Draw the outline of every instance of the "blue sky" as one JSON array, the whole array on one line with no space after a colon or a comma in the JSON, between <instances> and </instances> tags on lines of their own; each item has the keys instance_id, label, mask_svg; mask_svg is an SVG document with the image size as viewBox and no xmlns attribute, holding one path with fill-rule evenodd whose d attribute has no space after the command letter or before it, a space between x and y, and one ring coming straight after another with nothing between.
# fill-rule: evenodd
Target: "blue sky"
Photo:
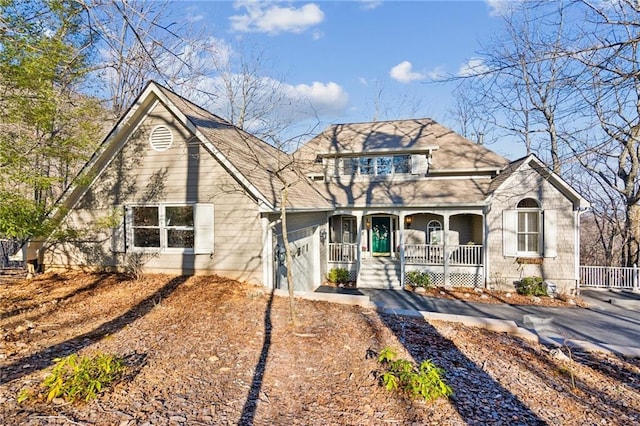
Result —
<instances>
[{"instance_id":1,"label":"blue sky","mask_svg":"<svg viewBox=\"0 0 640 426\"><path fill-rule=\"evenodd\" d=\"M477 52L500 28L500 10L506 3L500 0L475 1L273 1L265 2L243 1L175 1L176 12L194 23L206 23L212 37L231 51L239 44L258 46L269 61L268 78L277 79L288 92L289 97L304 100L321 119L320 131L326 124L419 117L430 117L450 127L456 127L448 113L451 108L453 84L432 83L433 79L448 75L461 75L468 66L481 66L477 61ZM494 150L513 158L520 153L494 146Z\"/></svg>"}]
</instances>

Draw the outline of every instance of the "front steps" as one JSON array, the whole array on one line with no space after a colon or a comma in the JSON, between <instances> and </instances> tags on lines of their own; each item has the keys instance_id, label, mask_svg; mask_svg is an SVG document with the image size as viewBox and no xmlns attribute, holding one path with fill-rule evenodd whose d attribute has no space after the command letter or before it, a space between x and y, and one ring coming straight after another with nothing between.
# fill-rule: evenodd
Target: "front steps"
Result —
<instances>
[{"instance_id":1,"label":"front steps","mask_svg":"<svg viewBox=\"0 0 640 426\"><path fill-rule=\"evenodd\" d=\"M390 289L401 289L401 268L399 260L391 257L373 257L362 260L357 282L357 286L363 288Z\"/></svg>"}]
</instances>

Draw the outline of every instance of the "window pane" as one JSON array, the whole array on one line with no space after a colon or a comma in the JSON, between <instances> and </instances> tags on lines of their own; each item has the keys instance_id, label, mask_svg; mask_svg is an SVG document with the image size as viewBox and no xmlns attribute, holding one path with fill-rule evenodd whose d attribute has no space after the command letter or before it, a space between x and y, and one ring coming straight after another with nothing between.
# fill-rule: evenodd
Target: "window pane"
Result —
<instances>
[{"instance_id":1,"label":"window pane","mask_svg":"<svg viewBox=\"0 0 640 426\"><path fill-rule=\"evenodd\" d=\"M534 252L538 253L539 252L538 241L539 243L538 235L536 234L531 234L533 235L529 235L528 248L530 252Z\"/></svg>"},{"instance_id":2,"label":"window pane","mask_svg":"<svg viewBox=\"0 0 640 426\"><path fill-rule=\"evenodd\" d=\"M166 226L180 226L193 227L194 223L193 218L193 206L167 206L165 210L166 216Z\"/></svg>"},{"instance_id":3,"label":"window pane","mask_svg":"<svg viewBox=\"0 0 640 426\"><path fill-rule=\"evenodd\" d=\"M517 206L519 208L538 208L540 207L537 201L533 199L529 198L520 201Z\"/></svg>"},{"instance_id":4,"label":"window pane","mask_svg":"<svg viewBox=\"0 0 640 426\"><path fill-rule=\"evenodd\" d=\"M363 157L359 159L360 173L361 174L366 175L370 175L374 174L374 163L373 158L372 158Z\"/></svg>"},{"instance_id":5,"label":"window pane","mask_svg":"<svg viewBox=\"0 0 640 426\"><path fill-rule=\"evenodd\" d=\"M518 244L518 251L522 252L526 252L527 251L526 236L525 234L520 234L517 236Z\"/></svg>"},{"instance_id":6,"label":"window pane","mask_svg":"<svg viewBox=\"0 0 640 426\"><path fill-rule=\"evenodd\" d=\"M394 169L395 173L411 173L411 160L410 162L411 157L408 155L404 155L400 156L393 156Z\"/></svg>"},{"instance_id":7,"label":"window pane","mask_svg":"<svg viewBox=\"0 0 640 426\"><path fill-rule=\"evenodd\" d=\"M392 170L392 157L378 157L376 158L377 168L377 175L386 175L391 174Z\"/></svg>"},{"instance_id":8,"label":"window pane","mask_svg":"<svg viewBox=\"0 0 640 426\"><path fill-rule=\"evenodd\" d=\"M533 212L531 212L527 214L527 223L528 221L527 228L528 232L538 232L538 225L539 223L538 218L538 214Z\"/></svg>"},{"instance_id":9,"label":"window pane","mask_svg":"<svg viewBox=\"0 0 640 426\"><path fill-rule=\"evenodd\" d=\"M158 226L159 224L158 207L133 207L133 218L134 226Z\"/></svg>"},{"instance_id":10,"label":"window pane","mask_svg":"<svg viewBox=\"0 0 640 426\"><path fill-rule=\"evenodd\" d=\"M526 213L522 212L519 212L518 215L518 232L526 232Z\"/></svg>"},{"instance_id":11,"label":"window pane","mask_svg":"<svg viewBox=\"0 0 640 426\"><path fill-rule=\"evenodd\" d=\"M356 174L357 170L357 167L358 163L356 158L345 158L341 161L343 161L343 174L346 175L352 175Z\"/></svg>"},{"instance_id":12,"label":"window pane","mask_svg":"<svg viewBox=\"0 0 640 426\"><path fill-rule=\"evenodd\" d=\"M167 229L167 246L174 248L194 248L194 230L189 230Z\"/></svg>"},{"instance_id":13,"label":"window pane","mask_svg":"<svg viewBox=\"0 0 640 426\"><path fill-rule=\"evenodd\" d=\"M159 228L134 228L134 247L160 247L160 232Z\"/></svg>"}]
</instances>

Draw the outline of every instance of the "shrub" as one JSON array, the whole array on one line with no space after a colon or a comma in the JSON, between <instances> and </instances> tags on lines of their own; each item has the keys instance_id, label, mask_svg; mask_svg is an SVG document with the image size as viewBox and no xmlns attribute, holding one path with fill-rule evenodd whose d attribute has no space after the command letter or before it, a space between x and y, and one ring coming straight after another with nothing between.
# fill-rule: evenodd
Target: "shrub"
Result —
<instances>
[{"instance_id":1,"label":"shrub","mask_svg":"<svg viewBox=\"0 0 640 426\"><path fill-rule=\"evenodd\" d=\"M332 268L328 274L328 280L333 283L347 283L350 279L350 275L349 271L345 268Z\"/></svg>"},{"instance_id":2,"label":"shrub","mask_svg":"<svg viewBox=\"0 0 640 426\"><path fill-rule=\"evenodd\" d=\"M543 281L541 277L533 276L522 278L516 285L516 292L519 294L529 296L548 296L547 287Z\"/></svg>"},{"instance_id":3,"label":"shrub","mask_svg":"<svg viewBox=\"0 0 640 426\"><path fill-rule=\"evenodd\" d=\"M419 271L408 271L407 274L407 279L410 284L416 287L423 287L427 289L432 287L430 275L428 273Z\"/></svg>"},{"instance_id":4,"label":"shrub","mask_svg":"<svg viewBox=\"0 0 640 426\"><path fill-rule=\"evenodd\" d=\"M377 361L385 366L386 370L381 377L381 382L388 391L399 390L406 393L412 398L422 397L428 402L442 397L446 398L453 394L452 388L445 383L441 377L444 371L433 364L431 360L424 361L416 368L410 361L402 359L396 359L397 353L392 349L386 346L381 352Z\"/></svg>"},{"instance_id":5,"label":"shrub","mask_svg":"<svg viewBox=\"0 0 640 426\"><path fill-rule=\"evenodd\" d=\"M51 401L55 398L61 397L68 402L75 402L79 400L89 401L93 399L108 386L122 378L126 368L122 359L110 354L98 353L91 357L85 356L80 357L76 354L54 360L55 364L51 373L43 380L42 385L45 389L47 401ZM30 395L28 391L23 391L19 396L19 400L26 400Z\"/></svg>"}]
</instances>

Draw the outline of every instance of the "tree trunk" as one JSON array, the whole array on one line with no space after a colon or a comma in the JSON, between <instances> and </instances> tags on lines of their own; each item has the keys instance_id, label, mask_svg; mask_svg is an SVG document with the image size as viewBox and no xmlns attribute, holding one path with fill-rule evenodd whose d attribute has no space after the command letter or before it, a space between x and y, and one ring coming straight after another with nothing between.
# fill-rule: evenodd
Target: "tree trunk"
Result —
<instances>
[{"instance_id":1,"label":"tree trunk","mask_svg":"<svg viewBox=\"0 0 640 426\"><path fill-rule=\"evenodd\" d=\"M640 205L635 203L627 206L627 214L625 226L625 230L627 235L626 248L626 266L631 266L638 265L638 261L640 244L639 229L640 231Z\"/></svg>"},{"instance_id":2,"label":"tree trunk","mask_svg":"<svg viewBox=\"0 0 640 426\"><path fill-rule=\"evenodd\" d=\"M287 281L289 297L290 311L290 318L293 325L295 326L296 322L294 292L294 285L292 273L292 258L289 240L288 241L287 218L286 207L288 199L288 187L286 184L281 191L281 212L282 234L283 242L285 249L287 276Z\"/></svg>"}]
</instances>

